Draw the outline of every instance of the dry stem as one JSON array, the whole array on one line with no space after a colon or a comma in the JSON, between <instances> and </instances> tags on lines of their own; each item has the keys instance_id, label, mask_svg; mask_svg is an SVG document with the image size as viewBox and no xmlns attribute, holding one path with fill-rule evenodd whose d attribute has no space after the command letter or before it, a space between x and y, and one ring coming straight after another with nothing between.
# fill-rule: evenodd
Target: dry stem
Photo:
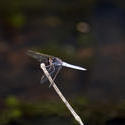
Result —
<instances>
[{"instance_id":1,"label":"dry stem","mask_svg":"<svg viewBox=\"0 0 125 125\"><path fill-rule=\"evenodd\" d=\"M58 88L55 83L52 79L50 75L46 69L45 64L43 63L40 65L44 73L48 79L50 83L50 85L52 85L56 92L59 96L66 106L70 111L71 113L79 124L81 125L85 125L84 124L81 119L76 113L74 110L65 98L61 92Z\"/></svg>"}]
</instances>

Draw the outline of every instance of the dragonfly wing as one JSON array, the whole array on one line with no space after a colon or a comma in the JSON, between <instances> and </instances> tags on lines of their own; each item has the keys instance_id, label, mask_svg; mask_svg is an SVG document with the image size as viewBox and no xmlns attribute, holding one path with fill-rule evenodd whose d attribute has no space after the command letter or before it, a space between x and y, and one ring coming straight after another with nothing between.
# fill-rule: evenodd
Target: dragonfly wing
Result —
<instances>
[{"instance_id":1,"label":"dragonfly wing","mask_svg":"<svg viewBox=\"0 0 125 125\"><path fill-rule=\"evenodd\" d=\"M28 55L34 58L35 59L36 59L40 62L44 62L48 61L48 58L52 58L53 56L48 55L37 52L36 51L28 50L27 52L27 56Z\"/></svg>"}]
</instances>

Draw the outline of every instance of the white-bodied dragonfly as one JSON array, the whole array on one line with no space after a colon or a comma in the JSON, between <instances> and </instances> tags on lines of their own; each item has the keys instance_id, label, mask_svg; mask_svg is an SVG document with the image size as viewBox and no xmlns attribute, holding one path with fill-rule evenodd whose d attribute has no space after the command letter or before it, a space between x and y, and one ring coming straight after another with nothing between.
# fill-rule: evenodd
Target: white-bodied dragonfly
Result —
<instances>
[{"instance_id":1,"label":"white-bodied dragonfly","mask_svg":"<svg viewBox=\"0 0 125 125\"><path fill-rule=\"evenodd\" d=\"M28 55L36 59L41 63L39 64L44 63L45 63L46 67L47 70L53 79L54 81L56 77L60 70L61 70L62 66L74 69L81 70L85 71L86 69L79 66L77 66L67 63L63 61L57 57L52 56L45 54L40 53L35 51L29 50L28 49L27 55ZM40 84L41 83L45 83L43 82L47 81L47 78L44 74L41 78ZM41 68L41 65L40 66Z\"/></svg>"}]
</instances>

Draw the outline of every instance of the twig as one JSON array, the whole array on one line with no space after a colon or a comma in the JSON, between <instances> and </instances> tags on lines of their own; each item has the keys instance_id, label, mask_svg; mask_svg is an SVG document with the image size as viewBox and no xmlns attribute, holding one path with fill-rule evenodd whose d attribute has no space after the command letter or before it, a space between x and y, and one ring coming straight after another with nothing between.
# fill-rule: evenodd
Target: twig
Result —
<instances>
[{"instance_id":1,"label":"twig","mask_svg":"<svg viewBox=\"0 0 125 125\"><path fill-rule=\"evenodd\" d=\"M50 75L46 69L45 64L43 63L40 65L44 73L48 79L51 85L52 85L56 92L62 100L66 106L70 111L71 113L79 124L81 125L85 125L84 124L81 119L76 113L74 110L65 98L61 92L58 88L55 83L52 79Z\"/></svg>"}]
</instances>

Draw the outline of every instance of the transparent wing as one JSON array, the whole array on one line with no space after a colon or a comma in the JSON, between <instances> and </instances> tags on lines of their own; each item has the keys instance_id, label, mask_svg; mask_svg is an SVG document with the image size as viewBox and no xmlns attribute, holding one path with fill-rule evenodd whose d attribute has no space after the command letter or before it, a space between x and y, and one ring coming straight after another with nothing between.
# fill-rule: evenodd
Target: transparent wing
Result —
<instances>
[{"instance_id":1,"label":"transparent wing","mask_svg":"<svg viewBox=\"0 0 125 125\"><path fill-rule=\"evenodd\" d=\"M48 58L54 58L54 57L49 55L40 53L35 51L29 50L28 50L26 54L31 57L33 57L33 58L38 60L40 62L44 62L48 61Z\"/></svg>"}]
</instances>

